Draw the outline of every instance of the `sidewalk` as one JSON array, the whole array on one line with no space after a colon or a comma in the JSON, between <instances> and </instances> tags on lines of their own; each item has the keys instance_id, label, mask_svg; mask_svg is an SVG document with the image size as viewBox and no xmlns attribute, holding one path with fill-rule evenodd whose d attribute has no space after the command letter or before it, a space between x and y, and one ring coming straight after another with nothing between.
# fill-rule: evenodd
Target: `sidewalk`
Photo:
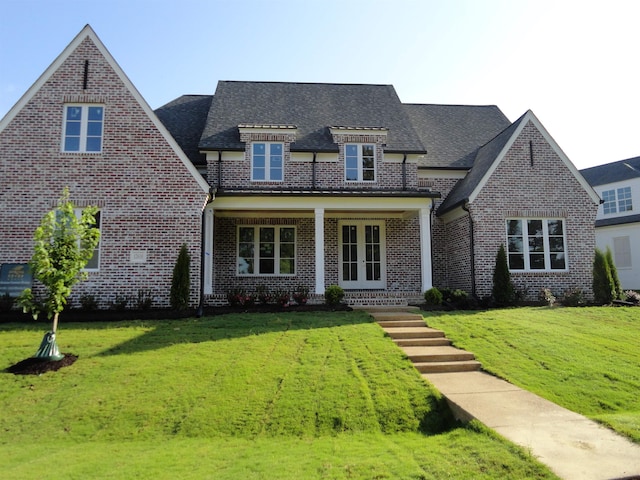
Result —
<instances>
[{"instance_id":1,"label":"sidewalk","mask_svg":"<svg viewBox=\"0 0 640 480\"><path fill-rule=\"evenodd\" d=\"M456 417L464 421L475 418L511 441L530 451L533 456L546 465L561 478L568 480L640 479L640 446L582 416L488 374L481 372L458 372L454 373L427 373L422 375L446 397Z\"/></svg>"}]
</instances>

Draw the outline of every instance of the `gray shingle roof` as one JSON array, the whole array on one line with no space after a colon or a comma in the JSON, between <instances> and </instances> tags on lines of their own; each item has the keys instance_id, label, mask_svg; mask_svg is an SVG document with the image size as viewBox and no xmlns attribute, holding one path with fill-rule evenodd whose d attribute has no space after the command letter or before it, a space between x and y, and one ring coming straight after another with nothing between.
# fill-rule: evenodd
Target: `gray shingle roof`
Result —
<instances>
[{"instance_id":1,"label":"gray shingle roof","mask_svg":"<svg viewBox=\"0 0 640 480\"><path fill-rule=\"evenodd\" d=\"M404 107L412 122L417 133L426 147L428 153L425 160L420 163L420 167L451 168L458 168L469 169L473 164L473 157L469 154L496 136L504 129L509 126L510 122L497 106L436 105L432 104L405 104Z\"/></svg>"},{"instance_id":2,"label":"gray shingle roof","mask_svg":"<svg viewBox=\"0 0 640 480\"><path fill-rule=\"evenodd\" d=\"M337 146L333 141L328 127L336 126L359 127L383 127L389 130L386 150L402 152L424 152L425 148L415 131L393 87L388 85L300 83L220 81L217 87L206 124L199 145L202 150L234 149L241 150L245 147L240 141L237 127L241 124L258 124L295 125L298 129L295 143L290 146L293 151L337 151Z\"/></svg>"},{"instance_id":3,"label":"gray shingle roof","mask_svg":"<svg viewBox=\"0 0 640 480\"><path fill-rule=\"evenodd\" d=\"M437 210L437 215L441 215L455 208L468 199L496 160L498 156L523 120L526 113L505 129L487 143L476 149L472 154L468 155L467 161L472 162L472 167L467 175L457 183L450 193Z\"/></svg>"},{"instance_id":4,"label":"gray shingle roof","mask_svg":"<svg viewBox=\"0 0 640 480\"><path fill-rule=\"evenodd\" d=\"M155 110L156 114L194 165L206 165L206 158L199 152L198 144L203 130L213 97L210 95L184 95Z\"/></svg>"},{"instance_id":5,"label":"gray shingle roof","mask_svg":"<svg viewBox=\"0 0 640 480\"><path fill-rule=\"evenodd\" d=\"M626 224L635 223L640 223L640 214L635 215L618 216L613 218L601 219L595 221L595 227L602 227L609 226Z\"/></svg>"},{"instance_id":6,"label":"gray shingle roof","mask_svg":"<svg viewBox=\"0 0 640 480\"><path fill-rule=\"evenodd\" d=\"M580 172L591 186L597 186L611 183L618 182L640 177L640 156L628 159L588 168L580 171Z\"/></svg>"}]
</instances>

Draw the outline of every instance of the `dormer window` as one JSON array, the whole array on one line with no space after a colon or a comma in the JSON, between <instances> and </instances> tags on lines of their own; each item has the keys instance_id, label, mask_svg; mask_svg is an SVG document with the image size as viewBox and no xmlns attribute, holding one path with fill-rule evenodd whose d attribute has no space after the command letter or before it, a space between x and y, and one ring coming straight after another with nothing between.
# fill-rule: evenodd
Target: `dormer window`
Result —
<instances>
[{"instance_id":1,"label":"dormer window","mask_svg":"<svg viewBox=\"0 0 640 480\"><path fill-rule=\"evenodd\" d=\"M254 181L283 181L283 144L270 142L256 142L252 144L251 179Z\"/></svg>"},{"instance_id":2,"label":"dormer window","mask_svg":"<svg viewBox=\"0 0 640 480\"><path fill-rule=\"evenodd\" d=\"M376 180L375 161L375 145L371 144L345 144L345 180L356 182L373 182Z\"/></svg>"}]
</instances>

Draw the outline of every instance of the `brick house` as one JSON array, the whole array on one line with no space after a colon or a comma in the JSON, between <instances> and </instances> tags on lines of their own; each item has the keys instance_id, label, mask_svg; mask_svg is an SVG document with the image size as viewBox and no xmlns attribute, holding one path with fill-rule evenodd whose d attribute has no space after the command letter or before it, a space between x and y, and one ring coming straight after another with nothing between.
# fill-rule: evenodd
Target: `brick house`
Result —
<instances>
[{"instance_id":1,"label":"brick house","mask_svg":"<svg viewBox=\"0 0 640 480\"><path fill-rule=\"evenodd\" d=\"M105 301L116 292L129 292L155 285L159 304L167 305L170 274L180 245L186 242L192 255L193 304L201 294L208 305L226 303L226 293L232 288L310 289L313 301L320 301L327 285L342 285L351 304L416 302L431 285L461 288L482 298L491 293L493 267L500 243L507 245L513 282L532 299L546 286L557 292L570 288L590 289L597 195L530 111L511 124L496 106L404 105L391 85L289 83L275 82L219 82L214 95L185 95L152 112L88 26L87 26L0 123L1 194L0 199L0 263L28 260L31 234L42 214L53 205L63 185L69 185L76 202L99 204L102 234L99 265L78 292L91 292ZM70 107L80 108L80 114L101 114L103 128L100 151L66 152L65 147L78 142L69 133ZM20 173L46 171L36 182ZM90 137L86 132L78 141L88 149Z\"/></svg>"},{"instance_id":2,"label":"brick house","mask_svg":"<svg viewBox=\"0 0 640 480\"><path fill-rule=\"evenodd\" d=\"M640 209L638 203L640 196L640 156L580 170L583 175L601 197L603 202L597 213L595 224L596 245L604 251L607 247L611 249L619 278L623 289L640 290Z\"/></svg>"},{"instance_id":3,"label":"brick house","mask_svg":"<svg viewBox=\"0 0 640 480\"><path fill-rule=\"evenodd\" d=\"M88 267L89 279L78 284L74 291L74 303L83 294L95 295L101 308L105 308L117 298L136 297L139 292L150 292L157 306L167 306L172 272L181 244L186 243L195 260L192 264L192 278L199 278L200 236L202 210L208 199L209 187L88 25L76 37L0 122L0 263L23 263L29 260L33 252L33 233L45 213L55 207L64 187L69 187L71 200L78 206L98 205L102 241ZM197 284L191 301L198 301Z\"/></svg>"}]
</instances>

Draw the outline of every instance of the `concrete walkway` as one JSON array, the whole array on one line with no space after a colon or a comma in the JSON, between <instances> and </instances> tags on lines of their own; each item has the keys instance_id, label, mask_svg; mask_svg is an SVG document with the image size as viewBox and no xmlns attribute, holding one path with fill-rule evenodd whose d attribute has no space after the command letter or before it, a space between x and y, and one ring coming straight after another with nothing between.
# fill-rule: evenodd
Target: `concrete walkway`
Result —
<instances>
[{"instance_id":1,"label":"concrete walkway","mask_svg":"<svg viewBox=\"0 0 640 480\"><path fill-rule=\"evenodd\" d=\"M446 398L456 418L463 421L478 420L511 441L523 447L560 477L566 480L640 480L640 446L593 421L482 371L464 371L461 367L454 372L450 371L442 372L436 357L444 354L440 350L454 347L443 347L441 343L432 344L434 332L427 327L421 315L414 310L389 308L365 308L414 363L424 378L434 385ZM428 359L434 368L424 369L420 360ZM419 355L412 356L412 349L419 348ZM452 355L447 349L446 356Z\"/></svg>"},{"instance_id":2,"label":"concrete walkway","mask_svg":"<svg viewBox=\"0 0 640 480\"><path fill-rule=\"evenodd\" d=\"M560 477L566 480L640 479L640 447L595 422L484 372L457 372L453 373L431 373L422 375L445 396L456 416L462 420L476 419L511 441L523 447Z\"/></svg>"}]
</instances>

